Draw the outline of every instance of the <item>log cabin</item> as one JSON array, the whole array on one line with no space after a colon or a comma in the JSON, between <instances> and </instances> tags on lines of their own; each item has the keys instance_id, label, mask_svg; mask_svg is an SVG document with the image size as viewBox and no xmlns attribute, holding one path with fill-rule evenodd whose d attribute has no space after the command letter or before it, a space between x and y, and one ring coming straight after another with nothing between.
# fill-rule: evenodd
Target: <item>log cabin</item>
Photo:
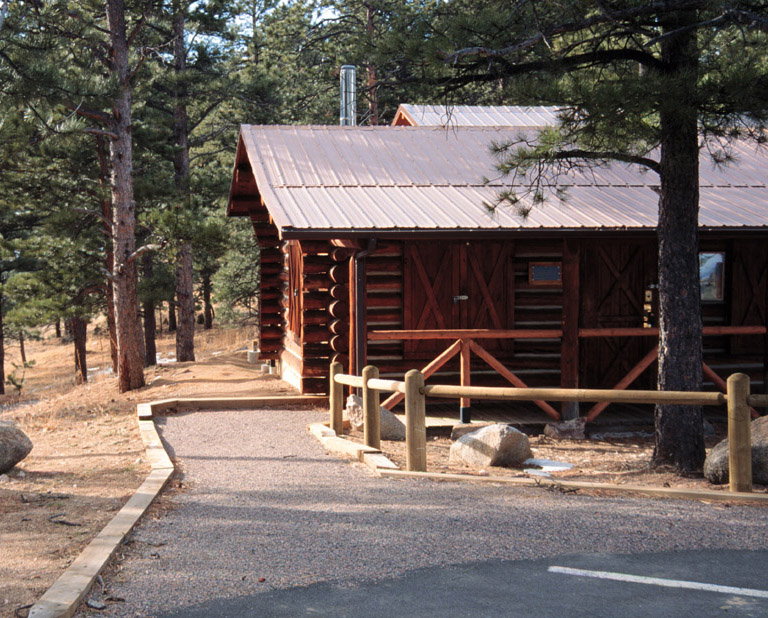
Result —
<instances>
[{"instance_id":1,"label":"log cabin","mask_svg":"<svg viewBox=\"0 0 768 618\"><path fill-rule=\"evenodd\" d=\"M228 204L228 215L250 217L261 249L260 356L277 363L282 377L304 393L327 393L329 362L337 359L358 376L364 364L376 364L383 376L398 376L415 367L443 383L614 388L654 388L657 332L655 327L658 179L653 173L622 164L572 171L557 179L566 199L553 196L523 218L510 207L487 208L503 191L524 189L523 182L500 176L489 145L517 139L526 128L507 126L422 126L362 127L242 125ZM752 375L754 392L765 390L768 352L768 155L748 143L736 143L734 165L715 167L702 158L700 189L700 253L705 385L718 390L729 373L739 370ZM537 403L552 418L572 417L575 412ZM592 421L604 407L595 406L586 417Z\"/></svg>"}]
</instances>

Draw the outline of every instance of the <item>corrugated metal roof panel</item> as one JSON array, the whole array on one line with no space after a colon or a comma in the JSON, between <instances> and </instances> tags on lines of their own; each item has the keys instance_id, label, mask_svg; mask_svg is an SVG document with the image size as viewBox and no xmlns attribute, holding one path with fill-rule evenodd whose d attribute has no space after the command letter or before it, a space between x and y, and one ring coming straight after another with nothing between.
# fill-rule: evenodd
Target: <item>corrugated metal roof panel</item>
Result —
<instances>
[{"instance_id":1,"label":"corrugated metal roof panel","mask_svg":"<svg viewBox=\"0 0 768 618\"><path fill-rule=\"evenodd\" d=\"M568 193L565 203L553 197L545 205L534 208L525 220L505 205L490 215L484 203L493 202L501 189L524 191L525 184L499 177L490 148L491 142L515 139L521 130L501 127L467 127L448 129L433 127L335 127L243 126L241 133L261 193L278 227L293 231L323 229L343 231L366 230L448 230L597 229L654 228L658 209L658 176L637 167L622 164L572 171L558 180ZM737 164L715 168L707 163L702 163L701 209L700 224L706 227L768 227L768 153L739 143L734 148ZM488 185L483 182L483 177L495 179Z\"/></svg>"},{"instance_id":2,"label":"corrugated metal roof panel","mask_svg":"<svg viewBox=\"0 0 768 618\"><path fill-rule=\"evenodd\" d=\"M504 126L531 127L542 127L556 124L558 108L547 106L524 107L520 106L477 106L455 105L427 105L401 104L398 109L406 113L415 126L461 127Z\"/></svg>"}]
</instances>

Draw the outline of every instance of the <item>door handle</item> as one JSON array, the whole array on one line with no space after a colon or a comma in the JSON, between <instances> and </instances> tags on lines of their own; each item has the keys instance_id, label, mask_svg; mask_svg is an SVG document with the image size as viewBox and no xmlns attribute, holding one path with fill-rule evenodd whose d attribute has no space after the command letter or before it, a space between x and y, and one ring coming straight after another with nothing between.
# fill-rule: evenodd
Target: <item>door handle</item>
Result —
<instances>
[{"instance_id":1,"label":"door handle","mask_svg":"<svg viewBox=\"0 0 768 618\"><path fill-rule=\"evenodd\" d=\"M458 303L460 301L466 301L470 298L469 297L468 295L455 295L457 296L453 296L453 300L454 304Z\"/></svg>"}]
</instances>

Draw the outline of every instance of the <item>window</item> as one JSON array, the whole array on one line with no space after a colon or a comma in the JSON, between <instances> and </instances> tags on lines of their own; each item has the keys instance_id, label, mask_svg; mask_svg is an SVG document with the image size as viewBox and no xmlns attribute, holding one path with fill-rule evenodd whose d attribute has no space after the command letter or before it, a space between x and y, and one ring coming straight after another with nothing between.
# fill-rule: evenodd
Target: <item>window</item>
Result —
<instances>
[{"instance_id":1,"label":"window","mask_svg":"<svg viewBox=\"0 0 768 618\"><path fill-rule=\"evenodd\" d=\"M529 283L532 285L546 285L555 286L561 284L561 262L533 262L529 264Z\"/></svg>"},{"instance_id":2,"label":"window","mask_svg":"<svg viewBox=\"0 0 768 618\"><path fill-rule=\"evenodd\" d=\"M716 302L724 300L724 270L725 252L699 252L699 259L700 284L701 298L702 302Z\"/></svg>"}]
</instances>

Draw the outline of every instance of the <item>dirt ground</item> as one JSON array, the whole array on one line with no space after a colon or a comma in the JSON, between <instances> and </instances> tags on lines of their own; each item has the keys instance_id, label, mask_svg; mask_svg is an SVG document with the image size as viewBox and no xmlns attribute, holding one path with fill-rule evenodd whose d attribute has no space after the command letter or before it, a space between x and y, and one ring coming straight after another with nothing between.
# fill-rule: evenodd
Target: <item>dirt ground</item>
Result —
<instances>
[{"instance_id":1,"label":"dirt ground","mask_svg":"<svg viewBox=\"0 0 768 618\"><path fill-rule=\"evenodd\" d=\"M543 435L529 437L534 459L545 460L551 463L564 463L573 466L564 470L553 470L531 466L524 468L510 468L500 467L474 468L448 461L452 441L448 437L428 435L427 444L427 468L429 472L508 477L540 477L555 480L584 481L625 485L643 485L659 487L717 490L727 491L728 485L712 485L702 477L684 478L670 471L651 468L650 461L653 450L653 436L648 432L638 431L635 435L607 434L583 440L556 440ZM382 441L381 451L404 470L406 463L405 442ZM707 449L717 444L724 436L717 435L707 438ZM349 437L363 443L362 432L352 431ZM754 492L768 492L768 487L754 485Z\"/></svg>"},{"instance_id":2,"label":"dirt ground","mask_svg":"<svg viewBox=\"0 0 768 618\"><path fill-rule=\"evenodd\" d=\"M146 370L147 386L141 390L119 395L115 377L103 370L108 364L108 343L104 338L91 337L88 345L89 385L73 385L74 366L72 344L64 344L53 338L27 343L27 358L35 363L26 373L21 394L10 394L0 398L0 420L15 420L35 444L31 454L0 481L0 616L12 617L17 609L36 601L89 542L118 511L144 479L149 469L136 422L135 409L136 403L178 396L215 396L222 393L233 396L296 392L275 377L263 375L245 360L245 350L254 335L246 331L216 330L196 334L197 363L169 363ZM174 335L162 334L158 344L161 359L173 357ZM5 364L10 373L13 363L20 363L18 346L10 349Z\"/></svg>"}]
</instances>

